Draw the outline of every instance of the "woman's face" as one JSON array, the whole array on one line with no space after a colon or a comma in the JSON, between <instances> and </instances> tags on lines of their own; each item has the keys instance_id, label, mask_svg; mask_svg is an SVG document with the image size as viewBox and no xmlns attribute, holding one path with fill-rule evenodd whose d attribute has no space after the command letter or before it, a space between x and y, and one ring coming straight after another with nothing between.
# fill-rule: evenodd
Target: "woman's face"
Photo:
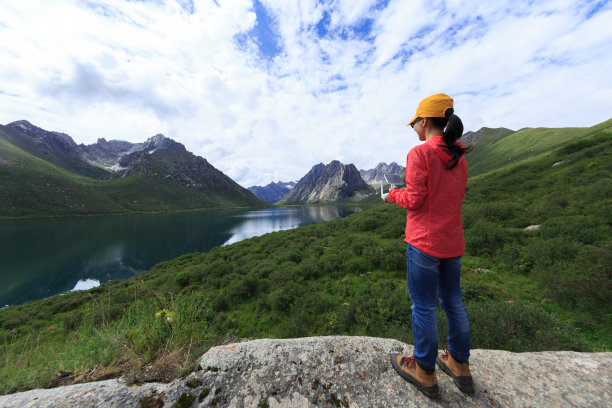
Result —
<instances>
[{"instance_id":1,"label":"woman's face","mask_svg":"<svg viewBox=\"0 0 612 408\"><path fill-rule=\"evenodd\" d=\"M414 123L413 128L418 136L420 141L425 141L426 139L424 121L425 123L425 118L420 118Z\"/></svg>"}]
</instances>

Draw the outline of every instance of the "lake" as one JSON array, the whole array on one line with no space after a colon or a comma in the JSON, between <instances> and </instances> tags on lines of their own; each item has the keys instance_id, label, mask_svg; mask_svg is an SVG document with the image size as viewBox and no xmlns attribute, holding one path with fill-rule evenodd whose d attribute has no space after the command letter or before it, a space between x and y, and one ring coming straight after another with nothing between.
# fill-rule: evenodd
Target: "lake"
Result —
<instances>
[{"instance_id":1,"label":"lake","mask_svg":"<svg viewBox=\"0 0 612 408\"><path fill-rule=\"evenodd\" d=\"M152 268L155 264L192 252L205 252L216 246L227 245L248 238L271 232L290 229L318 222L344 217L356 211L355 207L330 206L308 207L294 207L270 208L258 210L206 210L176 213L146 214L40 220L0 221L0 306L18 304L73 290L88 289L112 279L125 279Z\"/></svg>"}]
</instances>

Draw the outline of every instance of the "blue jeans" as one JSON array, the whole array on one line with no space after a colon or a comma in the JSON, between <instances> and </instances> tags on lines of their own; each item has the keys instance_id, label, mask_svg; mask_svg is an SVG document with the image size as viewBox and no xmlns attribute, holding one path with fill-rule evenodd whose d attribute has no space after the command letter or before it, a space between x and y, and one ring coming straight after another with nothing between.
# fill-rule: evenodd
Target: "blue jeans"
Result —
<instances>
[{"instance_id":1,"label":"blue jeans","mask_svg":"<svg viewBox=\"0 0 612 408\"><path fill-rule=\"evenodd\" d=\"M448 327L448 336L447 340L450 352L456 359L468 361L470 351L470 327L467 313L462 301L460 282L461 256L453 258L437 258L424 253L407 243L407 284L412 304L412 327L415 345L414 355L418 363L425 368L434 368L438 350L437 301L438 296L440 300L440 307L446 312Z\"/></svg>"}]
</instances>

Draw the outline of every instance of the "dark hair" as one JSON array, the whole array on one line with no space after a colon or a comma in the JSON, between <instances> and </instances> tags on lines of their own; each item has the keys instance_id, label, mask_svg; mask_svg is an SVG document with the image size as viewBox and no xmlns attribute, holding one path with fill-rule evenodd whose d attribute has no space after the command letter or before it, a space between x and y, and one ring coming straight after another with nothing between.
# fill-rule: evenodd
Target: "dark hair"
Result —
<instances>
[{"instance_id":1,"label":"dark hair","mask_svg":"<svg viewBox=\"0 0 612 408\"><path fill-rule=\"evenodd\" d=\"M453 163L451 169L455 167L462 156L470 151L472 149L459 146L455 142L463 135L463 125L461 119L452 112L454 112L453 108L448 108L445 112L445 117L431 117L429 118L435 126L437 126L444 130L443 137L445 143L445 147L448 148L453 156Z\"/></svg>"}]
</instances>

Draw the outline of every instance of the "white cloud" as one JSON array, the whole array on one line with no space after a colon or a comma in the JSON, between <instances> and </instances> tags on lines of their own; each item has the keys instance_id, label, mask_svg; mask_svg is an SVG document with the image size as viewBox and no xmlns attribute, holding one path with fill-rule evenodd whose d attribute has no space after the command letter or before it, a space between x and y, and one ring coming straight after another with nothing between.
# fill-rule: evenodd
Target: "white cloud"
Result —
<instances>
[{"instance_id":1,"label":"white cloud","mask_svg":"<svg viewBox=\"0 0 612 408\"><path fill-rule=\"evenodd\" d=\"M120 0L82 1L0 0L0 124L24 118L43 128L69 133L79 143L93 143L100 137L138 142L159 132L178 141L245 186L300 178L315 164L336 159L369 169L381 161L403 163L408 149L418 142L406 122L411 118L420 99L432 93L446 92L455 97L457 113L463 118L466 130L502 126L516 129L527 126L590 126L609 118L612 93L608 84L612 61L609 45L612 41L612 5L593 1L572 2L568 0L483 2L475 0L419 1L306 1L260 0L272 24L267 29L278 42L280 54L270 57L259 51L264 44L247 36L259 23L251 0L195 1L193 9L173 0L131 2ZM317 26L325 16L328 33L321 39Z\"/></svg>"}]
</instances>

